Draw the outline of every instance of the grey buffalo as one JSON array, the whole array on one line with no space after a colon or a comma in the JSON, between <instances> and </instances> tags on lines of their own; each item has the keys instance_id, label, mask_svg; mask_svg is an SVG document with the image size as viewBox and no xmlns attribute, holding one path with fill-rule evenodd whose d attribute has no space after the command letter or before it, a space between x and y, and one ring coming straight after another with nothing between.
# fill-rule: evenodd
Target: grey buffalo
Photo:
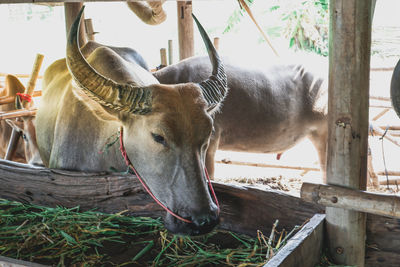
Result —
<instances>
[{"instance_id":1,"label":"grey buffalo","mask_svg":"<svg viewBox=\"0 0 400 267\"><path fill-rule=\"evenodd\" d=\"M225 68L228 80L229 91L220 110L214 114L214 130L207 154L206 163L207 168L212 177L214 170L214 157L216 149L260 153L280 153L292 147L307 136L314 144L319 156L321 169L325 174L326 164L327 136L328 132L327 121L327 88L324 81L324 72L315 71L312 67L306 67L302 64L270 64L265 69L240 67L236 64L229 64L225 60ZM173 84L191 82L198 82L204 79L211 70L211 66L205 57L193 57L157 71L154 75L161 83Z\"/></svg>"}]
</instances>

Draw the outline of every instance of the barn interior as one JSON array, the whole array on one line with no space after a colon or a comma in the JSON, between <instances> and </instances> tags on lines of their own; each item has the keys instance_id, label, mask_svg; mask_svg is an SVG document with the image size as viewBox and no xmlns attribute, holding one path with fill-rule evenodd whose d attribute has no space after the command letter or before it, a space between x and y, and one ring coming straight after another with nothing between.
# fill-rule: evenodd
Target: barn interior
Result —
<instances>
[{"instance_id":1,"label":"barn interior","mask_svg":"<svg viewBox=\"0 0 400 267\"><path fill-rule=\"evenodd\" d=\"M279 221L278 229L292 229L300 224L304 227L264 266L321 266L321 257L328 256L330 265L351 266L397 266L400 261L399 202L398 135L397 116L392 104L390 89L392 76L399 57L396 17L391 18L387 11L395 2L352 0L309 1L303 3L293 0L293 6L325 2L329 7L324 16L329 18L326 40L328 50L318 50L326 65L328 93L328 128L326 173L320 169L317 152L311 141L305 140L286 151L267 154L237 152L218 150L215 157L214 189L221 209L221 229L254 236L259 231L266 233L273 232L275 222ZM0 120L5 123L5 119L24 120L35 116L42 94L43 71L55 60L65 56L66 37L70 27L84 4L86 8L80 30L79 43L84 44L90 40L109 45L133 47L142 53L152 72L188 58L206 54L206 50L196 29L191 14L195 14L204 25L218 52L231 60L247 66L264 65L263 58L270 63L293 60L293 51L288 51L287 39L274 37L273 32L277 18L266 16L262 1L166 1L162 6L167 14L166 20L158 25L147 25L129 10L125 2L108 0L77 2L63 1L1 0L0 12L5 38L0 54L0 90L6 86L6 74L14 74L25 87L20 93L33 97L34 105L15 95L0 95ZM126 216L139 216L162 217L164 212L142 188L140 182L128 174L114 173L91 173L54 169L28 164L24 158L21 145L26 136L18 130L9 129L9 135L4 142L4 155L0 161L0 198L49 207L79 207L83 211L95 209L104 213L115 214L127 210ZM33 265L3 256L0 249L0 263ZM298 53L303 62L310 63L312 55ZM35 39L45 39L48 46L38 47ZM258 23L268 20L269 26L259 27Z\"/></svg>"}]
</instances>

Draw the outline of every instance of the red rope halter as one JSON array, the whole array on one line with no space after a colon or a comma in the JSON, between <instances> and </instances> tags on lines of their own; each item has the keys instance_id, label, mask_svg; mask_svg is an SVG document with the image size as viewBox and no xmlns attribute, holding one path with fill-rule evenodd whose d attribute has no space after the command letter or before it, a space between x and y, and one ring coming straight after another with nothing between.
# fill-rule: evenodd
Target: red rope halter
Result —
<instances>
[{"instance_id":1,"label":"red rope halter","mask_svg":"<svg viewBox=\"0 0 400 267\"><path fill-rule=\"evenodd\" d=\"M21 101L25 101L30 102L32 101L32 96L28 94L22 93L16 93L17 96L19 96Z\"/></svg>"},{"instance_id":2,"label":"red rope halter","mask_svg":"<svg viewBox=\"0 0 400 267\"><path fill-rule=\"evenodd\" d=\"M124 128L120 127L120 137L119 135L120 143L120 150L122 155L125 160L126 165L133 171L139 180L142 185L148 193L158 205L159 205L170 214L178 219L187 223L192 223L192 221L184 218L178 215L172 211L154 196L154 195L145 183L132 164L128 156L123 143L123 129ZM220 209L219 204L219 203L214 190L212 186L211 180L208 173L207 169L204 167L206 177L207 177L209 188L213 197L218 208L218 213Z\"/></svg>"}]
</instances>

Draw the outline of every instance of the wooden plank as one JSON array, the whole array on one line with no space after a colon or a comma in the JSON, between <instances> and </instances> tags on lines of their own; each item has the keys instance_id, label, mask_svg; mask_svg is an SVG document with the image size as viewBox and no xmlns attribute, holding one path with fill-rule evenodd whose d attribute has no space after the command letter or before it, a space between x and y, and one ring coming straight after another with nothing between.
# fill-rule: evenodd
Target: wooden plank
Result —
<instances>
[{"instance_id":1,"label":"wooden plank","mask_svg":"<svg viewBox=\"0 0 400 267\"><path fill-rule=\"evenodd\" d=\"M68 34L71 26L72 24L75 20L81 9L83 5L83 2L65 2L64 5L65 17L66 35L68 39ZM87 41L84 20L81 21L79 32L79 46L83 46Z\"/></svg>"},{"instance_id":2,"label":"wooden plank","mask_svg":"<svg viewBox=\"0 0 400 267\"><path fill-rule=\"evenodd\" d=\"M303 228L290 239L287 243L264 267L290 267L294 266L313 267L320 262L320 259L323 248L324 238L324 226L325 214L316 214L311 219Z\"/></svg>"},{"instance_id":3,"label":"wooden plank","mask_svg":"<svg viewBox=\"0 0 400 267\"><path fill-rule=\"evenodd\" d=\"M123 174L102 174L73 172L34 167L9 161L0 160L0 197L2 198L53 207L59 205L67 207L80 206L82 210L96 209L103 212L112 213L129 210L130 214L149 216L162 216L164 212L147 194L134 176ZM315 214L323 211L322 207L282 193L248 187L243 187L217 183L213 183L218 199L221 204L221 228L255 236L257 230L269 232L273 223L278 219L280 227L291 230L295 225L300 225Z\"/></svg>"},{"instance_id":4,"label":"wooden plank","mask_svg":"<svg viewBox=\"0 0 400 267\"><path fill-rule=\"evenodd\" d=\"M194 44L193 29L192 8L192 1L177 1L178 26L178 30L179 50L179 56L180 60L190 57L194 56Z\"/></svg>"},{"instance_id":5,"label":"wooden plank","mask_svg":"<svg viewBox=\"0 0 400 267\"><path fill-rule=\"evenodd\" d=\"M392 218L369 214L367 215L367 237L366 244L367 242L366 257L366 266L375 267L395 267L399 266L400 258L400 220Z\"/></svg>"},{"instance_id":6,"label":"wooden plank","mask_svg":"<svg viewBox=\"0 0 400 267\"><path fill-rule=\"evenodd\" d=\"M45 266L49 267L48 265L44 265L30 262L19 260L14 259L7 257L0 256L0 267L47 267Z\"/></svg>"},{"instance_id":7,"label":"wooden plank","mask_svg":"<svg viewBox=\"0 0 400 267\"><path fill-rule=\"evenodd\" d=\"M359 0L330 0L329 68L328 141L327 180L329 184L345 186L351 188L364 190L366 188L368 140L368 122L370 49L371 39L371 1ZM326 211L326 220L328 247L330 253L335 263L349 265L364 266L365 250L365 214L358 212L328 207Z\"/></svg>"},{"instance_id":8,"label":"wooden plank","mask_svg":"<svg viewBox=\"0 0 400 267\"><path fill-rule=\"evenodd\" d=\"M330 207L342 208L347 210L351 210L398 218L400 218L400 197L395 195L380 194L362 191L339 186L315 184L304 182L301 188L301 198L306 201L325 206Z\"/></svg>"}]
</instances>

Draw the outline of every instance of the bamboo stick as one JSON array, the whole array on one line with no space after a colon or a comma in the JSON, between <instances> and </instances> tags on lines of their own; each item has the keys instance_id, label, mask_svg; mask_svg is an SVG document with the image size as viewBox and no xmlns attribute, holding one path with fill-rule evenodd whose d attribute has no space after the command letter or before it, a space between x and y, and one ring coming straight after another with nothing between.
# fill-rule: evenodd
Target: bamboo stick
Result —
<instances>
[{"instance_id":1,"label":"bamboo stick","mask_svg":"<svg viewBox=\"0 0 400 267\"><path fill-rule=\"evenodd\" d=\"M173 64L173 40L168 40L168 64L171 65Z\"/></svg>"},{"instance_id":2,"label":"bamboo stick","mask_svg":"<svg viewBox=\"0 0 400 267\"><path fill-rule=\"evenodd\" d=\"M18 78L29 78L30 76L30 74L12 74ZM6 73L0 72L0 77L4 77L8 75L10 73ZM42 76L38 76L38 79L42 79L44 77Z\"/></svg>"},{"instance_id":3,"label":"bamboo stick","mask_svg":"<svg viewBox=\"0 0 400 267\"><path fill-rule=\"evenodd\" d=\"M220 161L215 161L215 163L228 164L238 165L245 166L259 167L274 168L292 169L294 170L313 171L322 171L318 168L307 167L295 166L275 165L273 164L255 163L249 162L234 161L218 160Z\"/></svg>"},{"instance_id":4,"label":"bamboo stick","mask_svg":"<svg viewBox=\"0 0 400 267\"><path fill-rule=\"evenodd\" d=\"M278 57L279 57L279 55L275 48L273 46L269 39L262 29L259 25L252 13L250 9L244 0L239 0L240 5L245 9L249 16L256 26L267 43L268 45L272 50L274 54Z\"/></svg>"},{"instance_id":5,"label":"bamboo stick","mask_svg":"<svg viewBox=\"0 0 400 267\"><path fill-rule=\"evenodd\" d=\"M339 186L314 184L305 182L302 186L301 191L301 198L307 202L311 202L325 206L339 208L356 211L370 213L383 216L387 216L396 218L400 218L400 197L392 195L377 194L348 188Z\"/></svg>"},{"instance_id":6,"label":"bamboo stick","mask_svg":"<svg viewBox=\"0 0 400 267\"><path fill-rule=\"evenodd\" d=\"M376 173L378 174L376 175L387 176L385 175L392 176L400 176L400 171L390 171L384 172L386 171L381 171ZM385 180L383 184L386 184L386 182ZM380 184L382 184L381 181Z\"/></svg>"},{"instance_id":7,"label":"bamboo stick","mask_svg":"<svg viewBox=\"0 0 400 267\"><path fill-rule=\"evenodd\" d=\"M86 33L88 40L93 41L95 41L94 34L95 36L96 32L94 32L93 23L92 24L92 19L86 19L84 20Z\"/></svg>"},{"instance_id":8,"label":"bamboo stick","mask_svg":"<svg viewBox=\"0 0 400 267\"><path fill-rule=\"evenodd\" d=\"M8 119L13 118L17 118L27 116L35 116L37 111L37 109L21 109L19 110L15 110L7 112L1 113L0 114L0 120Z\"/></svg>"},{"instance_id":9,"label":"bamboo stick","mask_svg":"<svg viewBox=\"0 0 400 267\"><path fill-rule=\"evenodd\" d=\"M390 97L375 96L370 96L369 98L371 99L385 101L391 101Z\"/></svg>"},{"instance_id":10,"label":"bamboo stick","mask_svg":"<svg viewBox=\"0 0 400 267\"><path fill-rule=\"evenodd\" d=\"M373 132L381 136L385 136L383 137L385 138L394 144L400 147L400 143L396 140L388 133L385 134L385 131L384 131L378 127L377 127L372 124L371 125Z\"/></svg>"},{"instance_id":11,"label":"bamboo stick","mask_svg":"<svg viewBox=\"0 0 400 267\"><path fill-rule=\"evenodd\" d=\"M384 115L391 109L389 108L387 108L383 110L372 119L372 121L376 121Z\"/></svg>"},{"instance_id":12,"label":"bamboo stick","mask_svg":"<svg viewBox=\"0 0 400 267\"><path fill-rule=\"evenodd\" d=\"M400 185L400 178L396 179L389 179L388 181L384 180L380 181L379 182L380 185L388 185L386 184L393 185ZM400 173L397 174L400 176Z\"/></svg>"},{"instance_id":13,"label":"bamboo stick","mask_svg":"<svg viewBox=\"0 0 400 267\"><path fill-rule=\"evenodd\" d=\"M160 51L161 67L164 67L168 65L167 60L167 55L166 50L165 48L161 48Z\"/></svg>"}]
</instances>

